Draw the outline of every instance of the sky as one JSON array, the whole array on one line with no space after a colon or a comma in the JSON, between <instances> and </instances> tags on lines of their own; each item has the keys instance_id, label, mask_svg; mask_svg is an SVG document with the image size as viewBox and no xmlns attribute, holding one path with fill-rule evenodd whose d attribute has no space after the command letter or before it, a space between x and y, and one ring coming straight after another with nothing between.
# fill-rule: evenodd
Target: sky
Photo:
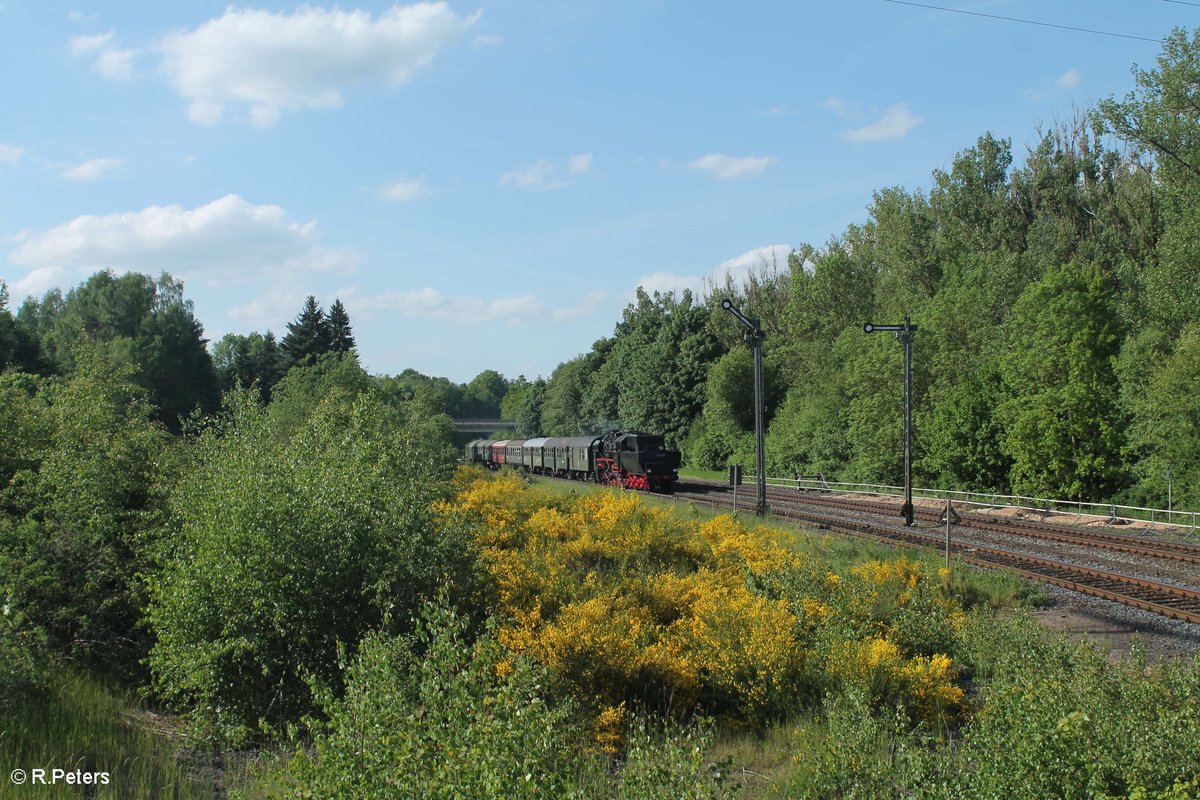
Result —
<instances>
[{"instance_id":1,"label":"sky","mask_svg":"<svg viewBox=\"0 0 1200 800\"><path fill-rule=\"evenodd\" d=\"M340 298L350 314L363 364L373 374L396 374L409 367L464 383L484 369L543 378L611 331L637 290L699 290L706 276L742 271L806 243L821 246L867 218L874 191L891 186L928 191L933 175L986 132L1012 140L1017 162L1043 131L1106 98L1133 90L1132 67L1152 68L1170 29L1200 27L1200 4L1169 0L947 0L923 4L862 0L725 3L648 0L511 0L409 4L344 0L342 4L0 0L0 272L15 306L56 286L66 291L100 268L180 278L208 337L271 330L282 336L310 293L326 306Z\"/></svg>"}]
</instances>

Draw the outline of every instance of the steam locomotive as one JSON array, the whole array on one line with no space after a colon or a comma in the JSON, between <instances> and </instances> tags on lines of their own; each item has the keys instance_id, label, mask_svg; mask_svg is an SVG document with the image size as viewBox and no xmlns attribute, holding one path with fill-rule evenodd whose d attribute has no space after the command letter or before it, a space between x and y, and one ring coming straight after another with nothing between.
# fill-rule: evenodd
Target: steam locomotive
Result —
<instances>
[{"instance_id":1,"label":"steam locomotive","mask_svg":"<svg viewBox=\"0 0 1200 800\"><path fill-rule=\"evenodd\" d=\"M524 440L474 440L465 446L466 461L495 469L505 466L530 473L590 481L626 488L660 492L671 492L677 479L682 456L679 451L667 449L662 435L639 432L614 431L598 436L540 438Z\"/></svg>"}]
</instances>

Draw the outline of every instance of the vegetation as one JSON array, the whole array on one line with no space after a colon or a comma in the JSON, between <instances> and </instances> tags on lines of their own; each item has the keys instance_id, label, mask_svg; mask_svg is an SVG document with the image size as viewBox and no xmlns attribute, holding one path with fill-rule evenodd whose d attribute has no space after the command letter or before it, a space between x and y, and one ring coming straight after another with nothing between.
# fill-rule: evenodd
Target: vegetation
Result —
<instances>
[{"instance_id":1,"label":"vegetation","mask_svg":"<svg viewBox=\"0 0 1200 800\"><path fill-rule=\"evenodd\" d=\"M236 770L195 779L196 766L234 746L276 755L234 788L249 797L671 797L1180 798L1200 796L1200 660L1148 664L1140 655L1118 662L1044 632L994 590L918 557L872 555L742 524L732 518L679 515L614 491L565 494L467 470L455 474L452 416L513 417L523 433L569 434L611 426L662 431L701 470L749 460L748 359L738 327L717 305L726 296L762 321L766 339L769 469L889 482L899 477L898 346L860 327L909 315L917 324L917 480L937 485L1162 503L1168 467L1181 505L1200 506L1200 259L1200 122L1179 110L1200 107L1200 34L1169 36L1156 70L1135 71L1135 91L1047 132L1016 166L1010 142L983 135L923 190L880 189L863 224L698 297L639 293L609 337L535 381L485 370L465 385L411 371L372 377L360 366L348 311L309 297L281 342L270 332L226 336L210 350L179 281L101 271L73 289L26 300L14 315L0 281L0 743L11 762L120 772L97 796L210 794Z\"/></svg>"}]
</instances>

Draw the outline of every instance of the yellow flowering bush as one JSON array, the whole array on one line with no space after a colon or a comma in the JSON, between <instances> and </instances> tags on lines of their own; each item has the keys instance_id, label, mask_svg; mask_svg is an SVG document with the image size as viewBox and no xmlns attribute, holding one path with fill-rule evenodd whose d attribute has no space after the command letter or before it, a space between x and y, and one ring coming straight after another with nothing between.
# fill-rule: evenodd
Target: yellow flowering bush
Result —
<instances>
[{"instance_id":1,"label":"yellow flowering bush","mask_svg":"<svg viewBox=\"0 0 1200 800\"><path fill-rule=\"evenodd\" d=\"M758 725L785 714L819 687L865 686L876 701L901 702L921 719L939 719L962 704L951 659L924 645L944 637L941 627L929 635L915 621L931 607L941 626L954 606L940 607L942 581L908 559L865 562L842 575L782 547L768 529L749 529L727 514L705 521L683 519L648 505L634 493L603 492L550 499L513 474L460 478L454 500L437 507L441 517L467 524L480 549L495 613L501 622L495 636L513 655L526 655L546 668L554 683L592 709L596 749L610 753L628 705L684 715L697 709Z\"/></svg>"},{"instance_id":2,"label":"yellow flowering bush","mask_svg":"<svg viewBox=\"0 0 1200 800\"><path fill-rule=\"evenodd\" d=\"M963 691L955 682L959 672L947 655L905 657L898 645L884 638L871 638L864 640L843 643L830 654L828 672L845 686L861 689L869 700L877 704L901 703L918 719L927 722L945 722L954 719L961 710Z\"/></svg>"}]
</instances>

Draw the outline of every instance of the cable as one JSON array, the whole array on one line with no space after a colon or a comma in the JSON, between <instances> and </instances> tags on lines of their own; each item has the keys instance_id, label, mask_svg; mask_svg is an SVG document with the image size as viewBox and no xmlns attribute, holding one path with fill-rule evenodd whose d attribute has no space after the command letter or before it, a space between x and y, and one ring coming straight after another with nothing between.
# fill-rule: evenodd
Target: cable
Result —
<instances>
[{"instance_id":1,"label":"cable","mask_svg":"<svg viewBox=\"0 0 1200 800\"><path fill-rule=\"evenodd\" d=\"M1200 7L1200 3L1194 2L1187 2L1187 0L1164 0L1164 2L1168 2L1182 5L1186 5L1191 6Z\"/></svg>"},{"instance_id":2,"label":"cable","mask_svg":"<svg viewBox=\"0 0 1200 800\"><path fill-rule=\"evenodd\" d=\"M1066 30L1155 43L1160 44L1160 40L1137 36L1056 24L984 13L944 7L902 0L884 0L884 2L987 18ZM1171 0L1179 3L1182 0Z\"/></svg>"}]
</instances>

